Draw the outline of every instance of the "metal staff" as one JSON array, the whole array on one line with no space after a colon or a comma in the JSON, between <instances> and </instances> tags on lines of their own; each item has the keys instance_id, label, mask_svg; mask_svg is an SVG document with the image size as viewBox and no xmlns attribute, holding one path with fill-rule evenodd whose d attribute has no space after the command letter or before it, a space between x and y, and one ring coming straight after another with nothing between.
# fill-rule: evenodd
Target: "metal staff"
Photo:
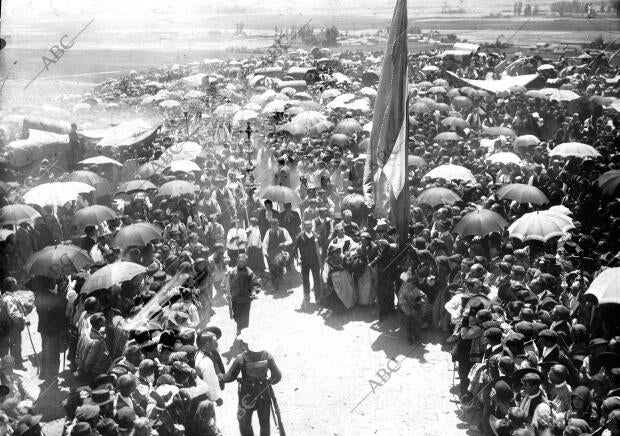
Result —
<instances>
[{"instance_id":1,"label":"metal staff","mask_svg":"<svg viewBox=\"0 0 620 436\"><path fill-rule=\"evenodd\" d=\"M281 416L281 414L273 388L271 384L269 384L269 389L271 398L271 402L270 402L272 410L280 436L286 436Z\"/></svg>"}]
</instances>

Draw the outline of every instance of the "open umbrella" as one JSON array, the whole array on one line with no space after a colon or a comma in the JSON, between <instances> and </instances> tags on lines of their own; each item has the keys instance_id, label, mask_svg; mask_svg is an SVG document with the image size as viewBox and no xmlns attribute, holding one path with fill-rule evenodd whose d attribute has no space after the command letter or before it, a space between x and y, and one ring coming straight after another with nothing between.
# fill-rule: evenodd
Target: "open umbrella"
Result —
<instances>
[{"instance_id":1,"label":"open umbrella","mask_svg":"<svg viewBox=\"0 0 620 436\"><path fill-rule=\"evenodd\" d=\"M82 287L81 292L87 295L97 290L110 288L112 286L132 279L138 275L146 272L146 267L136 263L130 262L116 262L118 263L109 264L98 270L87 278Z\"/></svg>"},{"instance_id":2,"label":"open umbrella","mask_svg":"<svg viewBox=\"0 0 620 436\"><path fill-rule=\"evenodd\" d=\"M299 93L295 93L293 96L294 99L299 100L312 101L313 99L313 97L309 94L306 92L297 92Z\"/></svg>"},{"instance_id":3,"label":"open umbrella","mask_svg":"<svg viewBox=\"0 0 620 436\"><path fill-rule=\"evenodd\" d=\"M177 160L179 161L174 161L170 163L170 168L172 172L183 172L188 173L201 171L199 166L194 162L187 160Z\"/></svg>"},{"instance_id":4,"label":"open umbrella","mask_svg":"<svg viewBox=\"0 0 620 436\"><path fill-rule=\"evenodd\" d=\"M330 123L332 122L325 120L321 120L323 121L320 121L314 125L309 129L308 133L313 136L317 136L333 127L333 123Z\"/></svg>"},{"instance_id":5,"label":"open umbrella","mask_svg":"<svg viewBox=\"0 0 620 436\"><path fill-rule=\"evenodd\" d=\"M449 83L447 80L443 79L436 79L433 81L433 85L437 86L441 86L446 88L449 87Z\"/></svg>"},{"instance_id":6,"label":"open umbrella","mask_svg":"<svg viewBox=\"0 0 620 436\"><path fill-rule=\"evenodd\" d=\"M235 113L239 111L241 109L239 105L231 103L226 103L228 104L224 104L217 106L213 113L217 116L231 116Z\"/></svg>"},{"instance_id":7,"label":"open umbrella","mask_svg":"<svg viewBox=\"0 0 620 436\"><path fill-rule=\"evenodd\" d=\"M137 176L147 179L153 176L162 172L166 168L166 164L159 160L152 160L154 161L147 162L139 167L137 172Z\"/></svg>"},{"instance_id":8,"label":"open umbrella","mask_svg":"<svg viewBox=\"0 0 620 436\"><path fill-rule=\"evenodd\" d=\"M338 89L333 88L325 91L321 94L321 98L324 100L331 99L339 96L343 93Z\"/></svg>"},{"instance_id":9,"label":"open umbrella","mask_svg":"<svg viewBox=\"0 0 620 436\"><path fill-rule=\"evenodd\" d=\"M356 119L352 118L346 118L339 122L336 127L335 130L336 133L344 134L350 136L362 130L362 126Z\"/></svg>"},{"instance_id":10,"label":"open umbrella","mask_svg":"<svg viewBox=\"0 0 620 436\"><path fill-rule=\"evenodd\" d=\"M445 117L441 122L441 124L455 128L465 129L465 128L469 127L469 123L465 120L461 118L455 117Z\"/></svg>"},{"instance_id":11,"label":"open umbrella","mask_svg":"<svg viewBox=\"0 0 620 436\"><path fill-rule=\"evenodd\" d=\"M528 97L535 98L543 100L545 100L547 97L544 93L539 90L529 90L524 94Z\"/></svg>"},{"instance_id":12,"label":"open umbrella","mask_svg":"<svg viewBox=\"0 0 620 436\"><path fill-rule=\"evenodd\" d=\"M233 122L234 124L238 124L242 122L246 122L250 120L256 119L258 117L258 113L252 110L242 110L234 114L233 118Z\"/></svg>"},{"instance_id":13,"label":"open umbrella","mask_svg":"<svg viewBox=\"0 0 620 436\"><path fill-rule=\"evenodd\" d=\"M575 142L569 142L567 143L562 143L558 145L552 150L549 152L549 156L571 157L571 156L584 158L588 157L595 158L600 156L600 153L593 147L589 145L581 143Z\"/></svg>"},{"instance_id":14,"label":"open umbrella","mask_svg":"<svg viewBox=\"0 0 620 436\"><path fill-rule=\"evenodd\" d=\"M549 201L545 194L541 190L534 186L525 184L514 183L502 186L497 192L496 194L499 199L508 199L516 201L520 203L528 203L536 205L542 205L548 203Z\"/></svg>"},{"instance_id":15,"label":"open umbrella","mask_svg":"<svg viewBox=\"0 0 620 436\"><path fill-rule=\"evenodd\" d=\"M23 222L27 222L33 225L36 218L42 217L39 212L30 206L21 204L17 204L13 205L9 205L5 206L0 209L0 225L17 225Z\"/></svg>"},{"instance_id":16,"label":"open umbrella","mask_svg":"<svg viewBox=\"0 0 620 436\"><path fill-rule=\"evenodd\" d=\"M463 96L457 96L452 99L452 104L453 104L455 108L459 108L468 107L472 105L472 102L470 98Z\"/></svg>"},{"instance_id":17,"label":"open umbrella","mask_svg":"<svg viewBox=\"0 0 620 436\"><path fill-rule=\"evenodd\" d=\"M365 87L359 90L360 95L361 94L370 97L376 97L377 93L378 92L374 89L369 87Z\"/></svg>"},{"instance_id":18,"label":"open umbrella","mask_svg":"<svg viewBox=\"0 0 620 436\"><path fill-rule=\"evenodd\" d=\"M448 132L444 132L440 133L434 137L434 140L449 141L458 141L462 139L464 139L455 132L451 131Z\"/></svg>"},{"instance_id":19,"label":"open umbrella","mask_svg":"<svg viewBox=\"0 0 620 436\"><path fill-rule=\"evenodd\" d=\"M462 236L483 236L493 232L501 232L509 224L502 216L497 213L487 209L479 209L465 215L454 227L453 231Z\"/></svg>"},{"instance_id":20,"label":"open umbrella","mask_svg":"<svg viewBox=\"0 0 620 436\"><path fill-rule=\"evenodd\" d=\"M341 133L337 133L330 136L329 143L330 145L347 146L350 142L350 138L346 135Z\"/></svg>"},{"instance_id":21,"label":"open umbrella","mask_svg":"<svg viewBox=\"0 0 620 436\"><path fill-rule=\"evenodd\" d=\"M510 237L518 238L524 241L531 240L546 242L551 238L563 236L566 232L574 227L573 223L571 218L565 215L553 212L545 211L537 211L525 214L510 225L508 229Z\"/></svg>"},{"instance_id":22,"label":"open umbrella","mask_svg":"<svg viewBox=\"0 0 620 436\"><path fill-rule=\"evenodd\" d=\"M99 155L101 156L97 156L80 161L79 164L88 165L104 165L109 164L121 167L123 167L123 164L122 164L116 160L105 156Z\"/></svg>"},{"instance_id":23,"label":"open umbrella","mask_svg":"<svg viewBox=\"0 0 620 436\"><path fill-rule=\"evenodd\" d=\"M563 205L554 205L556 206L551 206L548 210L551 212L561 213L562 214L569 215L569 216L573 214L573 212L567 207Z\"/></svg>"},{"instance_id":24,"label":"open umbrella","mask_svg":"<svg viewBox=\"0 0 620 436\"><path fill-rule=\"evenodd\" d=\"M410 167L414 166L420 168L427 166L427 163L422 157L414 155L409 155L407 159L408 159L408 167Z\"/></svg>"},{"instance_id":25,"label":"open umbrella","mask_svg":"<svg viewBox=\"0 0 620 436\"><path fill-rule=\"evenodd\" d=\"M427 173L424 177L431 178L439 178L447 180L456 180L471 181L475 182L476 180L474 176L470 170L462 166L450 164L445 164L437 167Z\"/></svg>"},{"instance_id":26,"label":"open umbrella","mask_svg":"<svg viewBox=\"0 0 620 436\"><path fill-rule=\"evenodd\" d=\"M428 92L436 94L446 94L447 92L447 91L444 87L440 86L434 86L430 88L429 87Z\"/></svg>"},{"instance_id":27,"label":"open umbrella","mask_svg":"<svg viewBox=\"0 0 620 436\"><path fill-rule=\"evenodd\" d=\"M181 160L194 160L203 151L201 146L197 142L187 141L183 142L176 143L166 149L162 155L158 160L165 162Z\"/></svg>"},{"instance_id":28,"label":"open umbrella","mask_svg":"<svg viewBox=\"0 0 620 436\"><path fill-rule=\"evenodd\" d=\"M291 119L291 123L301 127L306 131L316 124L322 121L327 121L326 117L320 113L315 111L307 111L295 116Z\"/></svg>"},{"instance_id":29,"label":"open umbrella","mask_svg":"<svg viewBox=\"0 0 620 436\"><path fill-rule=\"evenodd\" d=\"M541 142L536 136L532 135L521 135L515 139L514 144L513 142L513 147L516 151L520 151L520 149L525 148L532 146L536 146Z\"/></svg>"},{"instance_id":30,"label":"open umbrella","mask_svg":"<svg viewBox=\"0 0 620 436\"><path fill-rule=\"evenodd\" d=\"M494 127L490 127L483 130L482 130L481 134L487 136L502 136L511 137L515 138L516 136L515 132L511 129L506 127L500 126L496 126Z\"/></svg>"},{"instance_id":31,"label":"open umbrella","mask_svg":"<svg viewBox=\"0 0 620 436\"><path fill-rule=\"evenodd\" d=\"M565 89L563 90L558 90L551 94L549 97L550 100L561 101L570 101L575 100L580 98L579 94L578 94L571 90L567 90Z\"/></svg>"},{"instance_id":32,"label":"open umbrella","mask_svg":"<svg viewBox=\"0 0 620 436\"><path fill-rule=\"evenodd\" d=\"M56 279L71 274L78 272L84 268L94 263L94 261L86 251L77 246L69 244L63 244L59 245L51 246L46 247L30 256L23 268L29 276L44 276Z\"/></svg>"},{"instance_id":33,"label":"open umbrella","mask_svg":"<svg viewBox=\"0 0 620 436\"><path fill-rule=\"evenodd\" d=\"M161 239L162 235L162 231L158 226L148 223L143 223L141 222L122 227L115 236L112 242L112 246L120 248L124 250L129 247L134 246L141 247L156 239Z\"/></svg>"},{"instance_id":34,"label":"open umbrella","mask_svg":"<svg viewBox=\"0 0 620 436\"><path fill-rule=\"evenodd\" d=\"M424 103L416 102L410 106L410 111L416 113L430 113L431 109L425 104Z\"/></svg>"},{"instance_id":35,"label":"open umbrella","mask_svg":"<svg viewBox=\"0 0 620 436\"><path fill-rule=\"evenodd\" d=\"M262 191L260 197L266 199L283 204L290 203L296 205L301 203L299 196L290 188L283 186L269 186Z\"/></svg>"},{"instance_id":36,"label":"open umbrella","mask_svg":"<svg viewBox=\"0 0 620 436\"><path fill-rule=\"evenodd\" d=\"M522 165L523 163L519 156L513 153L509 152L499 152L501 153L496 153L488 157L487 160L493 163L509 164Z\"/></svg>"},{"instance_id":37,"label":"open umbrella","mask_svg":"<svg viewBox=\"0 0 620 436\"><path fill-rule=\"evenodd\" d=\"M168 182L159 187L158 195L163 196L167 196L174 197L197 192L199 189L199 187L189 182L181 180L175 180Z\"/></svg>"},{"instance_id":38,"label":"open umbrella","mask_svg":"<svg viewBox=\"0 0 620 436\"><path fill-rule=\"evenodd\" d=\"M440 187L434 187L425 190L417 197L416 202L418 204L427 204L433 207L440 205L451 205L459 201L461 201L461 197L449 189Z\"/></svg>"},{"instance_id":39,"label":"open umbrella","mask_svg":"<svg viewBox=\"0 0 620 436\"><path fill-rule=\"evenodd\" d=\"M284 131L289 133L292 135L296 136L300 136L304 135L310 131L305 127L299 124L290 122L276 128L277 132Z\"/></svg>"},{"instance_id":40,"label":"open umbrella","mask_svg":"<svg viewBox=\"0 0 620 436\"><path fill-rule=\"evenodd\" d=\"M620 304L620 267L604 269L591 283L586 293L596 297L598 304Z\"/></svg>"},{"instance_id":41,"label":"open umbrella","mask_svg":"<svg viewBox=\"0 0 620 436\"><path fill-rule=\"evenodd\" d=\"M159 104L160 107L167 109L178 107L179 107L181 106L180 102L176 101L177 100L167 99L169 100L165 100L160 103Z\"/></svg>"},{"instance_id":42,"label":"open umbrella","mask_svg":"<svg viewBox=\"0 0 620 436\"><path fill-rule=\"evenodd\" d=\"M80 182L85 183L95 188L96 197L100 197L110 195L112 194L112 189L108 181L94 172L83 170L72 172L69 177L69 181L76 182Z\"/></svg>"},{"instance_id":43,"label":"open umbrella","mask_svg":"<svg viewBox=\"0 0 620 436\"><path fill-rule=\"evenodd\" d=\"M602 191L607 194L612 195L615 193L620 185L620 170L609 170L598 177L597 182Z\"/></svg>"},{"instance_id":44,"label":"open umbrella","mask_svg":"<svg viewBox=\"0 0 620 436\"><path fill-rule=\"evenodd\" d=\"M36 204L41 206L48 205L56 205L61 206L69 202L77 200L79 194L95 191L95 188L87 184L79 182L55 182L51 183L47 183L36 186L30 190L23 196L26 203Z\"/></svg>"},{"instance_id":45,"label":"open umbrella","mask_svg":"<svg viewBox=\"0 0 620 436\"><path fill-rule=\"evenodd\" d=\"M270 102L266 105L265 106L262 111L262 114L267 115L276 114L274 113L280 112L284 112L285 110L286 102L281 100L275 100Z\"/></svg>"},{"instance_id":46,"label":"open umbrella","mask_svg":"<svg viewBox=\"0 0 620 436\"><path fill-rule=\"evenodd\" d=\"M82 230L87 226L96 226L102 223L102 222L116 218L119 214L109 207L101 205L91 205L93 206L88 206L77 211L73 219L73 225L81 230Z\"/></svg>"},{"instance_id":47,"label":"open umbrella","mask_svg":"<svg viewBox=\"0 0 620 436\"><path fill-rule=\"evenodd\" d=\"M132 181L123 182L118 188L117 193L129 193L137 191L145 191L151 189L157 189L157 187L151 182L147 180L130 180Z\"/></svg>"},{"instance_id":48,"label":"open umbrella","mask_svg":"<svg viewBox=\"0 0 620 436\"><path fill-rule=\"evenodd\" d=\"M423 81L416 84L415 85L416 88L423 89L429 88L433 86L433 83L429 81Z\"/></svg>"},{"instance_id":49,"label":"open umbrella","mask_svg":"<svg viewBox=\"0 0 620 436\"><path fill-rule=\"evenodd\" d=\"M435 109L443 113L447 113L450 111L450 107L448 104L444 103L436 103L435 105Z\"/></svg>"}]
</instances>

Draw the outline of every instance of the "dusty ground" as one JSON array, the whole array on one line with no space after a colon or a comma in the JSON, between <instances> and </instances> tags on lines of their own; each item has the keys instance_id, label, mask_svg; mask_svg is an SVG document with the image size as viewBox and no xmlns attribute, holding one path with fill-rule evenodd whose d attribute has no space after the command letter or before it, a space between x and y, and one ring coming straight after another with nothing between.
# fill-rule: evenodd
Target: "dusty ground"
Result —
<instances>
[{"instance_id":1,"label":"dusty ground","mask_svg":"<svg viewBox=\"0 0 620 436\"><path fill-rule=\"evenodd\" d=\"M283 373L283 380L274 387L288 435L332 435L336 436L355 435L466 435L466 426L456 417L456 398L450 393L453 382L453 366L448 352L443 350L436 335L424 334L424 345L408 346L396 314L383 324L376 323L376 309L359 307L342 314L336 314L314 311L303 312L299 311L302 295L299 274L294 273L287 279L292 289L286 292L262 294L252 305L250 324L265 332L265 342ZM32 362L27 362L25 381L28 390L38 400L37 410L48 422L62 417L60 403L67 390L65 386L48 388L37 378ZM225 436L238 434L236 418L237 387L235 382L225 388L223 406L217 409L219 424ZM234 339L235 325L228 317L228 309L223 306L216 308L214 323L222 328L223 336L220 341L220 349L226 365L236 352L230 349ZM58 436L62 428L61 420L44 425L45 436ZM32 348L24 331L24 355L33 359ZM35 333L35 347L40 351L40 341Z\"/></svg>"}]
</instances>

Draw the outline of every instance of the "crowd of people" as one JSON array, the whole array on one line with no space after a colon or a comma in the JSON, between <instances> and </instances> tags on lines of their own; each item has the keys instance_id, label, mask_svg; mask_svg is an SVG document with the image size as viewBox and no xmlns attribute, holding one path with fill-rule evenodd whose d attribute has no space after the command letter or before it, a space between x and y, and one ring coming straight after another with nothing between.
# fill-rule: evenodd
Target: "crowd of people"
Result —
<instances>
[{"instance_id":1,"label":"crowd of people","mask_svg":"<svg viewBox=\"0 0 620 436\"><path fill-rule=\"evenodd\" d=\"M222 405L221 389L240 377L238 420L241 435L253 435L251 419L256 410L263 436L269 433L274 384L283 377L272 355L258 346L260 334L252 330L251 304L258 292L283 292L288 276L301 273L303 294L299 296L302 310L341 312L358 305L375 307L379 323L396 314L402 318L404 336L411 343L424 341L424 330L444 332L454 360L463 417L485 435L584 435L603 427L602 434L620 435L620 354L616 304L600 305L585 292L602 269L619 267L620 205L614 190L603 190L597 180L605 172L620 169L620 118L607 99L618 96L617 69L607 69L608 77L577 74L553 83L569 86L582 97L569 102L532 96L522 89L509 90L503 97L454 83L437 56L412 59L412 109L409 120L409 185L411 200L409 240L399 241L388 217L377 217L361 193L375 85L363 86L366 70L381 60L361 53L348 53L345 58L317 68L322 74L302 92L256 87L249 73L264 64L253 59L219 78L222 87L205 87L206 98L199 102L202 114L188 126L187 114L171 110L154 139L133 148L94 148L73 130L69 166L93 172L112 185L134 180L119 196L84 193L68 204L34 204L35 215L8 224L2 245L2 300L0 318L2 426L16 435L40 435L40 418L14 369L23 369L21 335L29 326L29 312L36 311L42 348L37 360L40 378L56 384L63 352L76 382L64 404L66 415L65 435L218 435L216 408ZM536 241L512 236L507 230L464 233L456 226L464 216L481 209L494 212L508 223L553 205L573 224L558 235ZM81 267L76 262L36 273L31 259L45 248L69 241L87 253L89 261ZM242 348L227 370L216 347L222 331L210 321L216 307L228 307ZM282 100L283 107L248 120L232 120L239 107L219 118L220 106L235 107L233 100L257 105ZM200 151L189 158L200 168L178 171L152 164L185 152L187 140L199 144ZM538 188L547 201L530 203L497 195L501 187L514 184ZM116 216L76 226L78 212L95 204L110 206ZM45 161L36 176L22 182L27 187L71 178ZM124 270L126 261L142 266L130 279L94 283L100 271ZM105 84L107 93L150 91L131 77ZM590 144L596 155L554 154L557 145L570 142ZM87 153L104 154L125 164L122 176L112 163L80 165ZM462 70L478 69L484 78L497 65L478 55ZM20 206L23 192L3 185L2 205ZM470 172L471 178L449 173L428 177L428 171L452 164ZM128 238L123 228L142 234L136 224L150 224L157 230L147 238ZM317 61L305 56L283 59L284 69ZM295 129L306 112L319 112L306 129ZM17 171L5 168L6 181L19 181ZM516 160L495 160L498 154L515 153ZM176 78L159 74L162 86L172 84ZM429 189L443 189L444 196L428 198ZM177 188L162 194L157 187L170 184ZM344 92L352 97L329 106ZM212 120L219 117L218 135L214 135Z\"/></svg>"}]
</instances>

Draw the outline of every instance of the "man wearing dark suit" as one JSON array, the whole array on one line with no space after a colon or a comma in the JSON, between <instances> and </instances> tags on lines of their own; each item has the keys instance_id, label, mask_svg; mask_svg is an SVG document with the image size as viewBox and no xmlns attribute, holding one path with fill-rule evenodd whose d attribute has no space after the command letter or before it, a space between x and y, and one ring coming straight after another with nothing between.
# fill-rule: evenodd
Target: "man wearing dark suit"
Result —
<instances>
[{"instance_id":1,"label":"man wearing dark suit","mask_svg":"<svg viewBox=\"0 0 620 436\"><path fill-rule=\"evenodd\" d=\"M85 236L82 237L80 243L80 247L84 250L90 253L90 251L96 243L96 228L93 226L87 226L85 229Z\"/></svg>"},{"instance_id":2,"label":"man wearing dark suit","mask_svg":"<svg viewBox=\"0 0 620 436\"><path fill-rule=\"evenodd\" d=\"M264 200L264 209L259 210L258 219L258 225L261 233L261 237L265 238L264 237L267 231L271 225L271 220L274 218L279 218L279 213L273 209L273 204L271 200Z\"/></svg>"}]
</instances>

